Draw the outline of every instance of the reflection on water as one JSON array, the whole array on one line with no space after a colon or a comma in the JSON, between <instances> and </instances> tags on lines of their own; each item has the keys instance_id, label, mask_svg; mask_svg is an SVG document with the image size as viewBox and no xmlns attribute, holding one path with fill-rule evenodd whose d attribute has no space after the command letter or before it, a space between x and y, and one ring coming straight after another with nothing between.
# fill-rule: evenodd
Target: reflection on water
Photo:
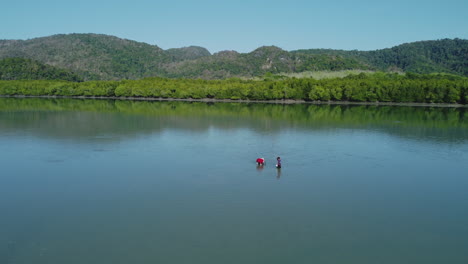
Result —
<instances>
[{"instance_id":1,"label":"reflection on water","mask_svg":"<svg viewBox=\"0 0 468 264\"><path fill-rule=\"evenodd\" d=\"M257 165L256 167L259 172L260 172L264 169L264 165Z\"/></svg>"},{"instance_id":2,"label":"reflection on water","mask_svg":"<svg viewBox=\"0 0 468 264\"><path fill-rule=\"evenodd\" d=\"M0 264L163 263L393 263L468 263L468 209L468 161L468 124L466 109L360 106L292 105L116 101L108 100L33 99L0 98ZM259 157L266 158L266 165L259 167L254 160ZM282 157L283 169L275 169L277 156Z\"/></svg>"},{"instance_id":3,"label":"reflection on water","mask_svg":"<svg viewBox=\"0 0 468 264\"><path fill-rule=\"evenodd\" d=\"M134 137L140 134L160 133L167 129L177 129L203 133L212 128L227 130L247 128L262 133L276 133L285 129L316 130L327 130L341 128L376 130L396 136L419 140L439 140L456 142L468 140L468 113L465 108L444 108L372 106L326 105L281 105L267 104L159 102L132 101L95 100L18 98L0 98L0 133L10 133L19 129L26 133L33 133L37 136L45 137L77 139L117 140L127 137Z\"/></svg>"},{"instance_id":4,"label":"reflection on water","mask_svg":"<svg viewBox=\"0 0 468 264\"><path fill-rule=\"evenodd\" d=\"M277 174L276 178L279 180L281 177L281 169L277 169Z\"/></svg>"}]
</instances>

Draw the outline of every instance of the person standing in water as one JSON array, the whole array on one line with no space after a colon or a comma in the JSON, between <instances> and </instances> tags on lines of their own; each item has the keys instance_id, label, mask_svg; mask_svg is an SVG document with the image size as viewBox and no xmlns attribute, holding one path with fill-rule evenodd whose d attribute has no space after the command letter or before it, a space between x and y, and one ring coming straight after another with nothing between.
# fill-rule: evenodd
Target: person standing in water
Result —
<instances>
[{"instance_id":1,"label":"person standing in water","mask_svg":"<svg viewBox=\"0 0 468 264\"><path fill-rule=\"evenodd\" d=\"M256 161L257 165L260 166L261 166L265 165L265 159L263 158L257 158Z\"/></svg>"},{"instance_id":2,"label":"person standing in water","mask_svg":"<svg viewBox=\"0 0 468 264\"><path fill-rule=\"evenodd\" d=\"M277 161L276 168L280 169L281 167L281 158L279 157L277 157Z\"/></svg>"}]
</instances>

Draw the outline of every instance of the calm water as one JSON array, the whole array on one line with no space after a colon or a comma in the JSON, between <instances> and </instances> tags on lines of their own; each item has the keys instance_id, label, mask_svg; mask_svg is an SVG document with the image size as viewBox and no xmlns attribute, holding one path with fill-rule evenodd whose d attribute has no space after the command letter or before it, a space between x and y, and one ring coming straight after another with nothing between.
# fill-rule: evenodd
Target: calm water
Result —
<instances>
[{"instance_id":1,"label":"calm water","mask_svg":"<svg viewBox=\"0 0 468 264\"><path fill-rule=\"evenodd\" d=\"M468 263L468 111L464 109L356 106L213 104L200 103L25 99L0 99L0 264L147 263L407 263ZM265 168L257 168L254 161L259 156L267 159ZM274 166L276 156L282 156L283 168L277 171Z\"/></svg>"}]
</instances>

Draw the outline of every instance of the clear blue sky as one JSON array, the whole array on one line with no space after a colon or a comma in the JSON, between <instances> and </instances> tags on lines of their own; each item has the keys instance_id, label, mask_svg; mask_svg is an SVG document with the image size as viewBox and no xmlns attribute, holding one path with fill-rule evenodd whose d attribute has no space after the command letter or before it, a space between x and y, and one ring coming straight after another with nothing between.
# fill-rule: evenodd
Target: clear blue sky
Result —
<instances>
[{"instance_id":1,"label":"clear blue sky","mask_svg":"<svg viewBox=\"0 0 468 264\"><path fill-rule=\"evenodd\" d=\"M201 0L190 1L184 0L161 1L139 0L128 1L116 0L109 1L89 0L72 1L62 0L16 0L3 2L1 6L0 25L0 39L27 39L63 33L101 33L157 45L164 49L195 45L202 46L213 52L224 50L235 50L241 52L249 52L263 45L276 45L286 50L320 48L371 50L385 48L408 42L446 38L457 38L468 39L468 0L396 0L392 1L364 0L347 1L341 0L313 1L301 0L278 1L274 0L227 1Z\"/></svg>"}]
</instances>

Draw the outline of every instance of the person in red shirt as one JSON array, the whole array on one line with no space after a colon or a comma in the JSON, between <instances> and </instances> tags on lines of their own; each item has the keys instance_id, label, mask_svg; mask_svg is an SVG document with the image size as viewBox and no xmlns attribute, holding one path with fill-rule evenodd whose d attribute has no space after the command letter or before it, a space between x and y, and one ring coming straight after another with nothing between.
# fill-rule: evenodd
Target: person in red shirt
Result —
<instances>
[{"instance_id":1,"label":"person in red shirt","mask_svg":"<svg viewBox=\"0 0 468 264\"><path fill-rule=\"evenodd\" d=\"M256 161L257 165L260 166L261 166L265 165L265 159L263 158L257 158Z\"/></svg>"}]
</instances>

